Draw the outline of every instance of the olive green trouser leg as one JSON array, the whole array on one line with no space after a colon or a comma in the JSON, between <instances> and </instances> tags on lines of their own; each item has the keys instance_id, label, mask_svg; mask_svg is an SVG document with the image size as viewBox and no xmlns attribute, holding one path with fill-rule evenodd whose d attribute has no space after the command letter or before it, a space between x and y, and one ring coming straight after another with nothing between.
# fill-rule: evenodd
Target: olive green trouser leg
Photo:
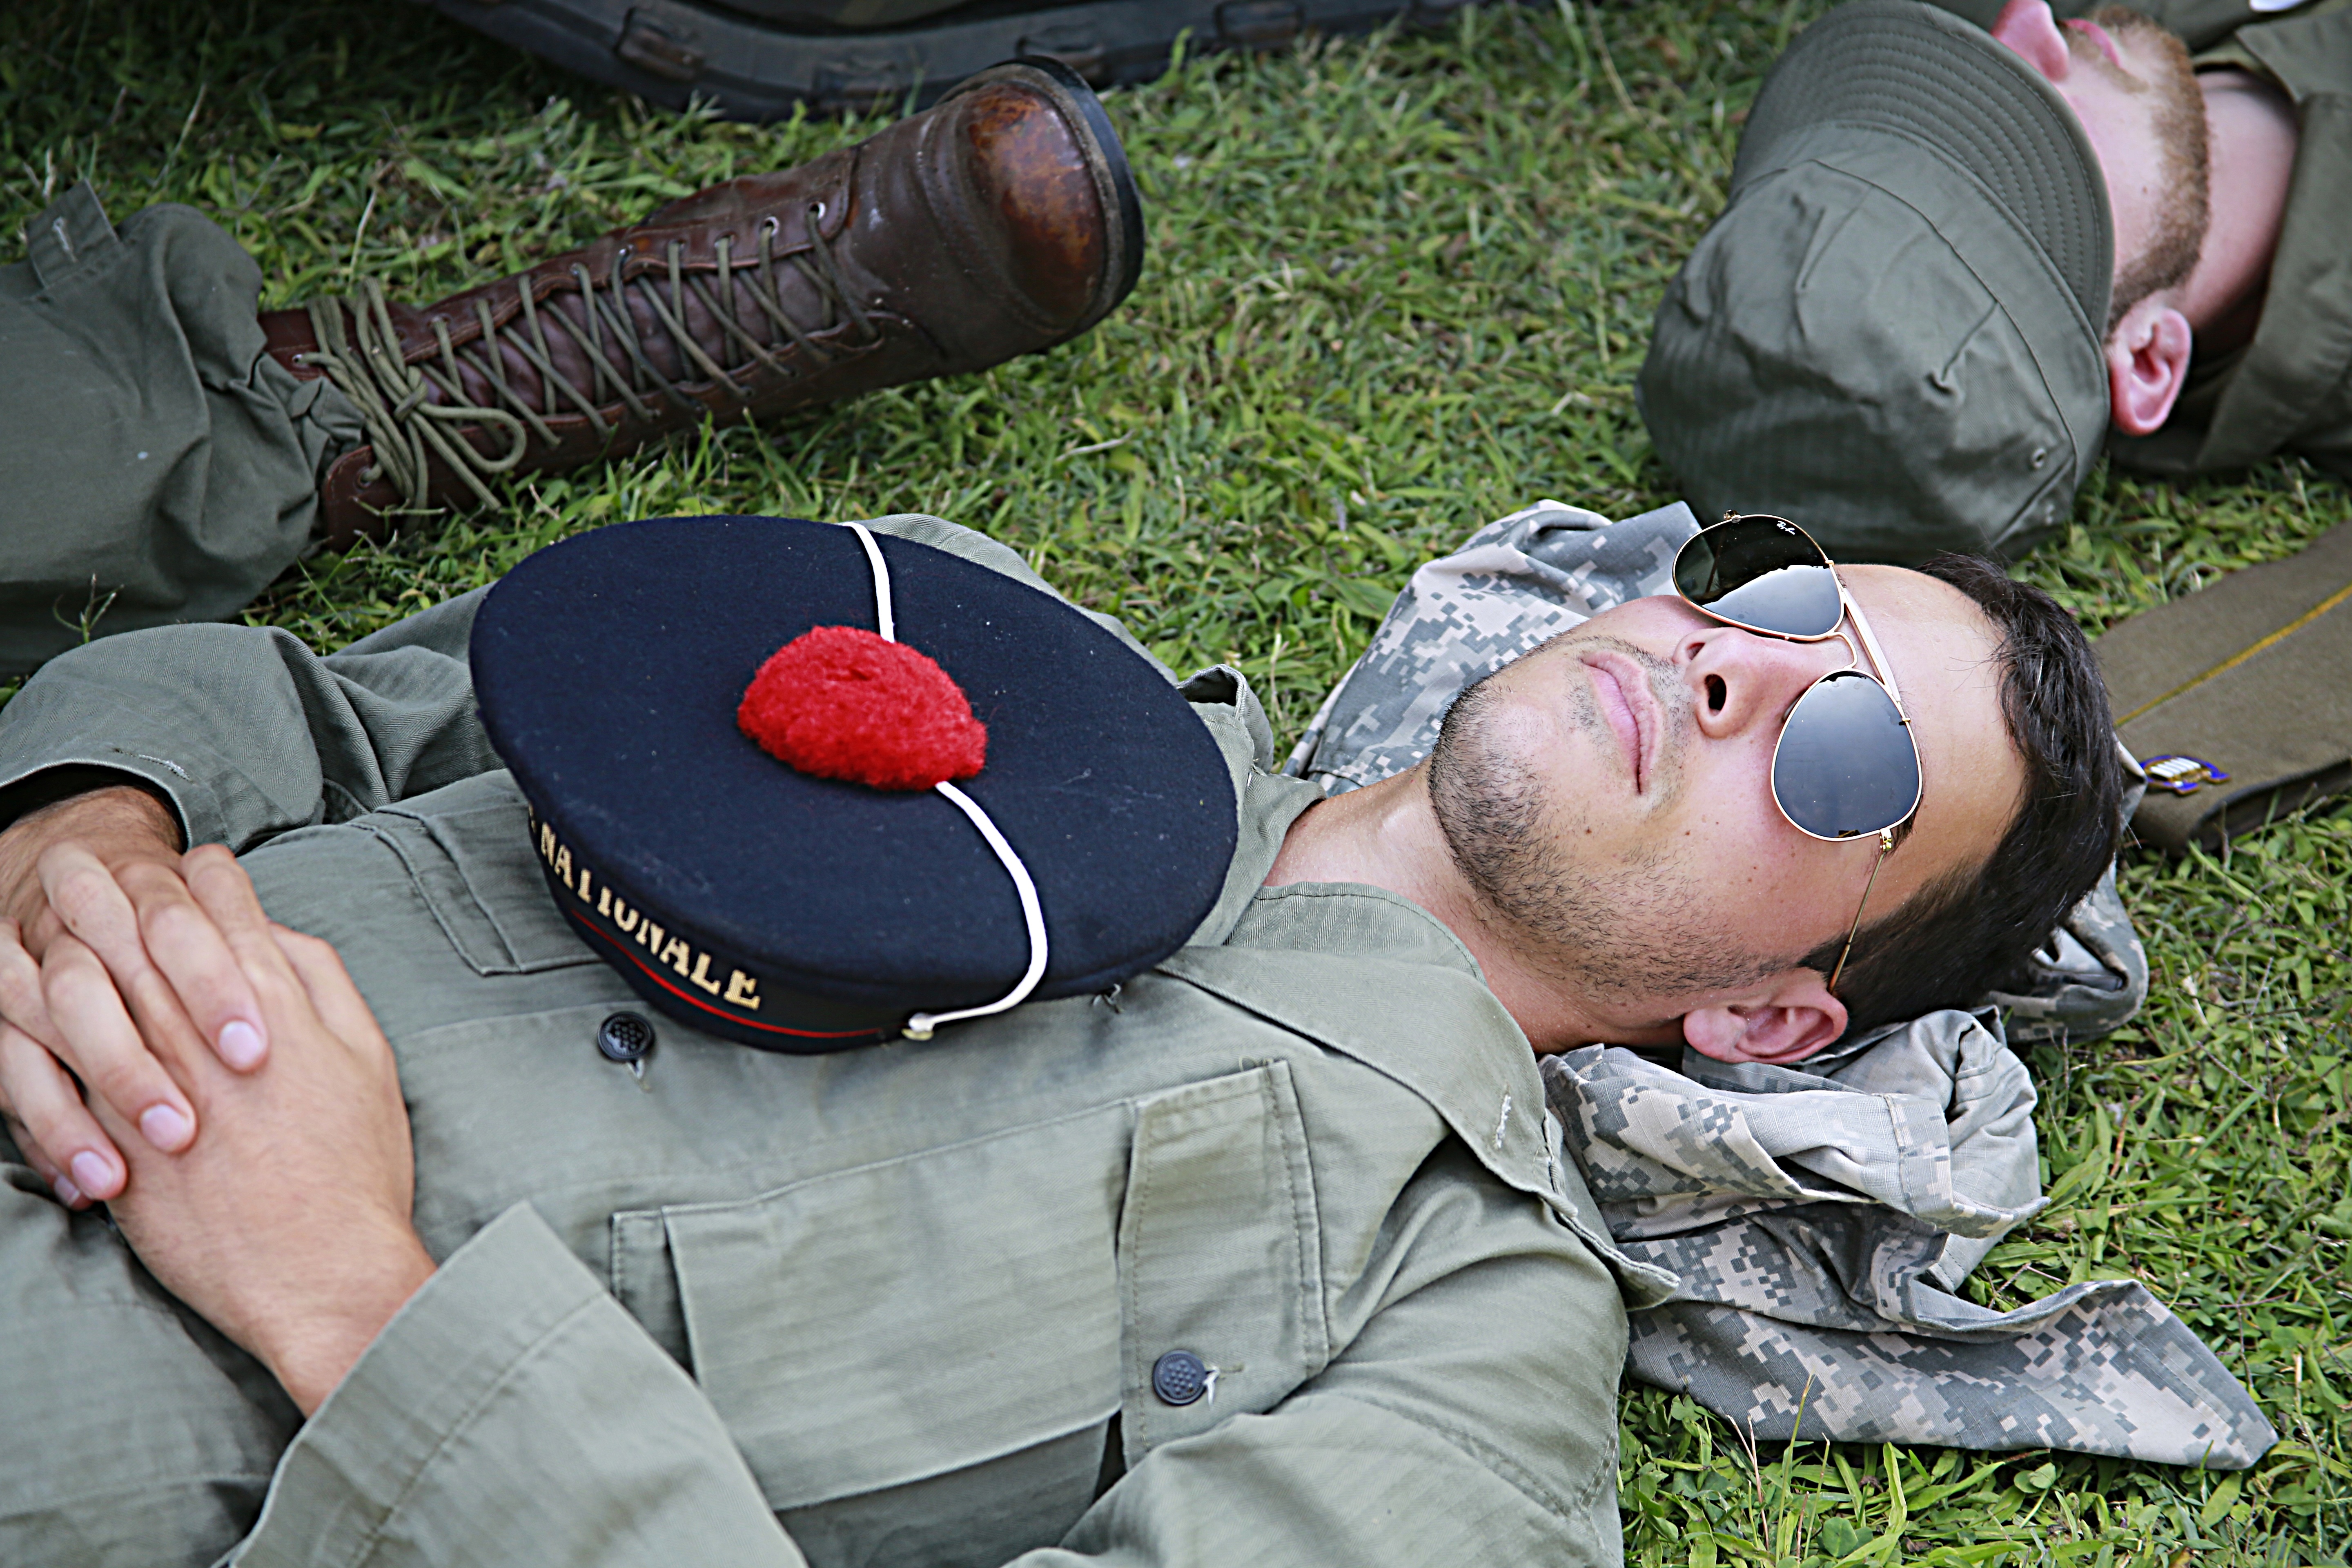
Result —
<instances>
[{"instance_id":1,"label":"olive green trouser leg","mask_svg":"<svg viewBox=\"0 0 2352 1568\"><path fill-rule=\"evenodd\" d=\"M299 555L312 533L317 479L331 462L365 439L356 411L324 382L301 383L267 355L257 313L260 269L226 233L190 207L160 205L131 216L117 234L88 185L76 185L27 226L27 260L0 268L0 677L20 673L90 635L232 616Z\"/></svg>"}]
</instances>

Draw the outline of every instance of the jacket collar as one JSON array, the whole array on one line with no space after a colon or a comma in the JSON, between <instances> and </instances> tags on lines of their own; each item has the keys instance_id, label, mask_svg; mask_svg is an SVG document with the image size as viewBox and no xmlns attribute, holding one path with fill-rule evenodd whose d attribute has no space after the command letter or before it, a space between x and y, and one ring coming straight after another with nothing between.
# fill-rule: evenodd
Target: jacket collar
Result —
<instances>
[{"instance_id":1,"label":"jacket collar","mask_svg":"<svg viewBox=\"0 0 2352 1568\"><path fill-rule=\"evenodd\" d=\"M1620 1252L1579 1173L1565 1160L1559 1121L1548 1112L1533 1050L1456 937L1419 906L1383 889L1360 885L1305 883L1258 890L1221 945L1189 945L1158 966L1160 971L1384 1074L1428 1104L1496 1180L1538 1198L1611 1266L1630 1305L1652 1305L1675 1289L1674 1276Z\"/></svg>"}]
</instances>

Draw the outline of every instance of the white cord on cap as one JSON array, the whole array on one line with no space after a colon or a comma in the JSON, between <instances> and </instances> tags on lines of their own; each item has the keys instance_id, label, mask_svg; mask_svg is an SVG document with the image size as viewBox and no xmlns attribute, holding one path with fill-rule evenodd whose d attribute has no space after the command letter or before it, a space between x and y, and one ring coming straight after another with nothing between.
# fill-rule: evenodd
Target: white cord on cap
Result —
<instances>
[{"instance_id":1,"label":"white cord on cap","mask_svg":"<svg viewBox=\"0 0 2352 1568\"><path fill-rule=\"evenodd\" d=\"M982 834L1013 879L1021 902L1030 949L1028 970L1010 993L992 1004L938 1015L916 1014L908 1019L903 1033L911 1039L927 1039L938 1025L1007 1011L1025 999L1041 979L1047 964L1047 935L1034 883L1022 861L981 805L950 783L941 782L933 787L963 811Z\"/></svg>"},{"instance_id":2,"label":"white cord on cap","mask_svg":"<svg viewBox=\"0 0 2352 1568\"><path fill-rule=\"evenodd\" d=\"M863 523L853 522L845 524L857 537L868 560L873 578L877 603L877 633L885 641L896 641L892 595L888 571L877 542Z\"/></svg>"},{"instance_id":3,"label":"white cord on cap","mask_svg":"<svg viewBox=\"0 0 2352 1568\"><path fill-rule=\"evenodd\" d=\"M935 1015L919 1013L909 1016L901 1031L908 1039L929 1040L938 1026L1008 1010L1026 999L1045 974L1049 954L1048 937L1035 885L1024 863L982 805L950 782L935 784L935 790L957 806L976 826L1013 882L1022 908L1030 952L1028 966L1022 979L1003 997L987 1005ZM875 586L878 636L887 641L897 641L889 573L877 541L862 523L850 522L845 525L856 534L869 562Z\"/></svg>"}]
</instances>

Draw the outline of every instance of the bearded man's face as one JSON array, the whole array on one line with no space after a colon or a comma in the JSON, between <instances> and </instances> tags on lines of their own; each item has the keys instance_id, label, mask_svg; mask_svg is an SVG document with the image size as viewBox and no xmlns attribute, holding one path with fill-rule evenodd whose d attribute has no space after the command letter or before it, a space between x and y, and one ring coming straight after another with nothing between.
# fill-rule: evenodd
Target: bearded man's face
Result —
<instances>
[{"instance_id":1,"label":"bearded man's face","mask_svg":"<svg viewBox=\"0 0 2352 1568\"><path fill-rule=\"evenodd\" d=\"M1456 868L1478 901L1478 914L1530 969L1575 991L1627 1029L1654 1027L1785 970L1845 935L1878 857L1874 837L1832 843L1804 835L1781 814L1771 791L1772 761L1788 711L1814 681L1853 660L1843 640L1801 644L1758 636L1711 621L1677 599L1661 596L1622 605L1478 682L1449 710L1427 769L1431 804ZM2024 776L1999 707L1999 636L1965 595L1932 578L1890 567L1843 567L1849 590L1868 614L1904 695L1922 763L1923 795L1911 834L1887 860L1874 895L1874 910L1894 910L1931 881L1980 866L2012 819Z\"/></svg>"},{"instance_id":2,"label":"bearded man's face","mask_svg":"<svg viewBox=\"0 0 2352 1568\"><path fill-rule=\"evenodd\" d=\"M1429 784L1436 816L1457 866L1493 912L1528 943L1550 954L1553 976L1580 992L1622 1000L1744 986L1786 967L1802 952L1750 953L1687 940L1707 904L1698 876L1647 837L1602 849L1600 800L1557 789L1531 758L1542 740L1515 713L1498 671L1463 693L1446 714L1431 762ZM1681 788L1692 729L1672 666L1632 644L1603 637L1582 639L1577 650L1594 675L1568 689L1558 719L1597 752L1617 749L1617 738L1601 709L1600 688L1654 725L1638 765L1658 810L1669 811Z\"/></svg>"}]
</instances>

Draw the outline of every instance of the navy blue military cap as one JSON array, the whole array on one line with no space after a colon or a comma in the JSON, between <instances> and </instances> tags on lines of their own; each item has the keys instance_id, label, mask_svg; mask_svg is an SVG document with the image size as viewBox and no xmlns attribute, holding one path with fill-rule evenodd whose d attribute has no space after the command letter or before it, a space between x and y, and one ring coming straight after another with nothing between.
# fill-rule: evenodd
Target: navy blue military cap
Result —
<instances>
[{"instance_id":1,"label":"navy blue military cap","mask_svg":"<svg viewBox=\"0 0 2352 1568\"><path fill-rule=\"evenodd\" d=\"M847 524L711 516L616 524L539 551L490 590L474 625L470 658L484 725L530 804L536 847L553 895L593 947L652 1005L716 1035L763 1048L805 1053L871 1043L1036 999L1100 992L1173 952L1202 920L1221 891L1237 837L1234 786L1216 742L1160 670L1067 603L953 554Z\"/></svg>"}]
</instances>

